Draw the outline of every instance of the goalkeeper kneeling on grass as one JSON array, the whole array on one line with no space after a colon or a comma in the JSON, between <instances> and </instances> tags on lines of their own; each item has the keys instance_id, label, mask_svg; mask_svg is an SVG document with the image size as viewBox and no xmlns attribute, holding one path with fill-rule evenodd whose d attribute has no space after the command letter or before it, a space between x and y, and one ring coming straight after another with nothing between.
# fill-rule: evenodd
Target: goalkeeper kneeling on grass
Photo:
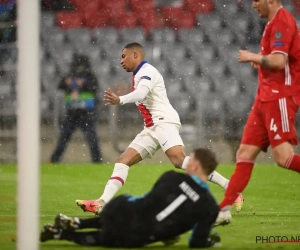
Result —
<instances>
[{"instance_id":1,"label":"goalkeeper kneeling on grass","mask_svg":"<svg viewBox=\"0 0 300 250\"><path fill-rule=\"evenodd\" d=\"M161 176L155 184L150 192L140 197L135 197L126 195L122 195L110 201L104 208L100 216L88 219L72 218L62 214L57 215L55 219L54 225L45 225L40 236L40 241L57 240L67 240L81 245L88 246L121 247L126 248L141 247L156 242L161 241L167 245L174 244L178 241L180 235L190 230L193 230L189 242L189 247L194 248L206 248L220 245L220 237L216 234L211 233L212 228L218 215L219 207L208 188L207 181L209 174L215 170L217 163L214 153L207 149L203 148L197 148L191 155L185 174L172 171L167 172ZM97 229L89 232L85 231L81 232L79 230L88 228Z\"/></svg>"}]
</instances>

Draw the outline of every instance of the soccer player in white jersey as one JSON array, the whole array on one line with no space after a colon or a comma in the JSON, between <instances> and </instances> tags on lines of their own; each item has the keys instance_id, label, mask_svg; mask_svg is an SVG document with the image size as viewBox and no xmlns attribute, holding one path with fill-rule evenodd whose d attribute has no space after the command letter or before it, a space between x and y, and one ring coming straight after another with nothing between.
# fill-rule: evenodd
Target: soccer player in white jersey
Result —
<instances>
[{"instance_id":1,"label":"soccer player in white jersey","mask_svg":"<svg viewBox=\"0 0 300 250\"><path fill-rule=\"evenodd\" d=\"M181 126L179 115L169 102L163 78L157 69L145 61L144 49L139 43L130 43L123 48L122 55L121 64L127 72L133 72L132 81L132 92L123 96L118 96L109 89L105 91L104 100L107 105L123 105L129 103L135 103L144 119L144 130L139 134L135 138L126 150L116 161L113 172L109 180L101 197L96 200L76 200L76 204L86 211L92 212L96 214L100 213L104 205L110 201L117 192L125 183L130 167L141 161L148 156L153 156L157 150L161 148L176 168L186 169L189 157L185 155L184 145L179 133ZM217 184L226 189L229 181L215 171L209 177L210 181ZM241 210L243 203L243 198L241 194L235 202L237 212Z\"/></svg>"}]
</instances>

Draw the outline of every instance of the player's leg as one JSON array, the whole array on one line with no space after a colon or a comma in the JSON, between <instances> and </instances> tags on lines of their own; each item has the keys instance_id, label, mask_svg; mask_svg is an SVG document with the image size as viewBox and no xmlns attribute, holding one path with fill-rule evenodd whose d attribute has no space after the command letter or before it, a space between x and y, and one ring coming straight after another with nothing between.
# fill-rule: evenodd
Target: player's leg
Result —
<instances>
[{"instance_id":1,"label":"player's leg","mask_svg":"<svg viewBox=\"0 0 300 250\"><path fill-rule=\"evenodd\" d=\"M300 155L294 153L293 145L297 145L297 138L295 126L295 120L298 107L293 98L289 97L280 99L271 103L266 103L265 106L266 111L271 110L273 112L267 112L266 125L269 125L269 136L275 162L280 166L300 173Z\"/></svg>"},{"instance_id":2,"label":"player's leg","mask_svg":"<svg viewBox=\"0 0 300 250\"><path fill-rule=\"evenodd\" d=\"M95 200L76 200L76 204L81 207L85 211L89 211L98 214L101 212L106 203L108 203L122 186L124 185L128 175L129 169L131 166L139 162L150 154L150 156L154 154L157 148L157 144L149 134L148 136L148 129L146 129L136 136L136 137L133 141L125 151L116 161L113 172L110 178L107 183L103 193L99 199Z\"/></svg>"},{"instance_id":3,"label":"player's leg","mask_svg":"<svg viewBox=\"0 0 300 250\"><path fill-rule=\"evenodd\" d=\"M140 154L136 149L129 147L128 147L123 154L121 154L119 158L116 161L113 172L106 185L104 191L102 195L97 201L100 202L103 206L111 200L118 191L125 183L128 175L129 169L132 165L134 165L142 160L142 158Z\"/></svg>"},{"instance_id":4,"label":"player's leg","mask_svg":"<svg viewBox=\"0 0 300 250\"><path fill-rule=\"evenodd\" d=\"M54 220L54 227L58 228L62 228L64 230L72 231L74 230L91 228L89 229L101 229L102 227L102 217L97 217L85 219L81 219L77 217L73 217L73 218L66 215L60 213L60 214L57 215Z\"/></svg>"},{"instance_id":5,"label":"player's leg","mask_svg":"<svg viewBox=\"0 0 300 250\"><path fill-rule=\"evenodd\" d=\"M190 157L186 155L183 142L181 137L179 133L179 127L175 125L169 124L162 124L158 125L154 132L155 132L154 136L156 137L159 142L161 147L172 163L176 167L185 170L187 166ZM229 181L224 177L217 172L215 170L209 177L209 181L210 181L220 186L224 189L226 189Z\"/></svg>"},{"instance_id":6,"label":"player's leg","mask_svg":"<svg viewBox=\"0 0 300 250\"><path fill-rule=\"evenodd\" d=\"M76 243L77 244L87 246L102 246L101 233L100 231L82 232L69 231L54 227L50 225L46 225L43 229L40 234L40 241L43 242L51 240L65 240Z\"/></svg>"},{"instance_id":7,"label":"player's leg","mask_svg":"<svg viewBox=\"0 0 300 250\"><path fill-rule=\"evenodd\" d=\"M241 194L247 186L251 176L254 165L255 160L260 152L261 148L257 146L249 145L245 144L241 144L239 149L237 152L236 168L230 179L228 186L225 192L225 196L220 204L220 212L216 221L215 226L226 225L230 223L231 219L231 212L230 214L231 207L234 203L237 212L241 211L243 204L243 199ZM247 133L246 127L244 133Z\"/></svg>"},{"instance_id":8,"label":"player's leg","mask_svg":"<svg viewBox=\"0 0 300 250\"><path fill-rule=\"evenodd\" d=\"M275 162L280 166L293 171L300 173L300 155L294 153L293 144L292 146L290 142L285 142L273 148L273 154Z\"/></svg>"},{"instance_id":9,"label":"player's leg","mask_svg":"<svg viewBox=\"0 0 300 250\"><path fill-rule=\"evenodd\" d=\"M72 116L68 115L67 116L63 122L61 132L60 130L60 135L57 144L57 146L51 157L51 162L59 162L60 159L63 153L64 152L68 142L70 139L77 125L76 123L76 119Z\"/></svg>"},{"instance_id":10,"label":"player's leg","mask_svg":"<svg viewBox=\"0 0 300 250\"><path fill-rule=\"evenodd\" d=\"M250 113L244 130L242 139L240 147L237 153L236 167L234 172L230 179L228 187L225 193L225 196L223 200L220 204L220 209L224 211L230 211L232 205L239 195L246 187L250 179L254 165L256 159L261 150L266 151L269 145L267 129L265 128L263 117L260 108L261 103L255 102ZM217 220L217 224L222 222ZM217 218L221 220L224 218L219 218L220 216Z\"/></svg>"},{"instance_id":11,"label":"player's leg","mask_svg":"<svg viewBox=\"0 0 300 250\"><path fill-rule=\"evenodd\" d=\"M157 149L157 143L149 134L149 129L145 129L139 134L138 134L126 150L116 161L115 167L113 172L106 186L103 194L97 201L104 205L110 201L117 192L124 184L126 180L128 173L129 168L142 160L148 156L153 156Z\"/></svg>"},{"instance_id":12,"label":"player's leg","mask_svg":"<svg viewBox=\"0 0 300 250\"><path fill-rule=\"evenodd\" d=\"M135 164L142 160L142 158L138 151L130 147L128 147L125 151L116 161L112 174L107 183L104 190L103 194L96 200L76 200L76 204L80 207L85 211L92 212L99 215L103 208L114 196L118 191L125 183L127 178L130 167Z\"/></svg>"}]
</instances>

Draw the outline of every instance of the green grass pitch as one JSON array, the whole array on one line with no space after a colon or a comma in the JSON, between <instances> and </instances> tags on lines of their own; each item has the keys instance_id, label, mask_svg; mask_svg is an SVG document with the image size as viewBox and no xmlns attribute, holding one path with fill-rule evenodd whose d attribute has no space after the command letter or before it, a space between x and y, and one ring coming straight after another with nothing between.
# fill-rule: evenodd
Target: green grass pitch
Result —
<instances>
[{"instance_id":1,"label":"green grass pitch","mask_svg":"<svg viewBox=\"0 0 300 250\"><path fill-rule=\"evenodd\" d=\"M244 194L245 201L243 211L238 214L232 208L233 220L230 226L214 228L222 237L222 249L300 249L300 243L284 243L268 244L256 243L256 236L275 236L300 237L300 176L293 172L282 169L274 165L257 165L249 185ZM100 196L113 167L106 165L62 165L42 165L41 170L41 176L40 195L41 199L40 226L48 222L52 222L55 215L60 212L73 216L80 216L85 217L94 216L83 212L74 204L75 199L94 199ZM16 167L9 165L0 165L0 250L16 249L16 245L14 241L16 230ZM133 195L140 195L149 190L157 178L166 170L173 169L171 165L141 165L136 166L131 169L126 183L119 193L129 193ZM47 242L40 245L40 249L58 250L67 249L100 249L77 246L71 242L55 242ZM190 231L181 237L181 241L175 246L165 247L158 243L148 247L155 249L186 249ZM229 178L234 169L233 165L221 165L217 171ZM219 202L222 198L223 190L214 184L210 184L211 191Z\"/></svg>"}]
</instances>

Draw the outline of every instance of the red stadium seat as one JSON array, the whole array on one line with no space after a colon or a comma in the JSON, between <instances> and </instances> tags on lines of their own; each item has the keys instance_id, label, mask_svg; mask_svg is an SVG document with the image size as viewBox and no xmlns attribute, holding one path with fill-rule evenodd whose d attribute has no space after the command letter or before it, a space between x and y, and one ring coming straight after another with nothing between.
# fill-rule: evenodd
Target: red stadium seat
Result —
<instances>
[{"instance_id":1,"label":"red stadium seat","mask_svg":"<svg viewBox=\"0 0 300 250\"><path fill-rule=\"evenodd\" d=\"M180 16L182 13L182 9L183 8L179 7L166 6L162 8L162 14L165 21L165 25L167 26L171 26L172 22L172 19L177 19L177 16Z\"/></svg>"},{"instance_id":2,"label":"red stadium seat","mask_svg":"<svg viewBox=\"0 0 300 250\"><path fill-rule=\"evenodd\" d=\"M99 8L100 4L100 0L91 0L93 1L89 1L85 6L84 9L84 13L93 12L95 13L98 12L100 7Z\"/></svg>"},{"instance_id":3,"label":"red stadium seat","mask_svg":"<svg viewBox=\"0 0 300 250\"><path fill-rule=\"evenodd\" d=\"M73 12L68 12L62 11L64 12L57 12L56 19L57 24L60 28L65 29L72 28L76 28L81 27L83 23L82 21L82 17L80 13L75 11Z\"/></svg>"},{"instance_id":4,"label":"red stadium seat","mask_svg":"<svg viewBox=\"0 0 300 250\"><path fill-rule=\"evenodd\" d=\"M113 17L113 19L112 24L117 28L133 28L137 26L137 18L135 14L136 13L130 12L126 13L124 13L118 16Z\"/></svg>"},{"instance_id":5,"label":"red stadium seat","mask_svg":"<svg viewBox=\"0 0 300 250\"><path fill-rule=\"evenodd\" d=\"M138 16L139 23L143 28L146 33L149 33L152 29L161 28L164 24L164 22L161 17L161 21L160 18L156 13L157 12L152 12L148 13L146 12L142 12L144 13L140 13L139 18Z\"/></svg>"},{"instance_id":6,"label":"red stadium seat","mask_svg":"<svg viewBox=\"0 0 300 250\"><path fill-rule=\"evenodd\" d=\"M72 0L72 2L75 8L75 10L80 12L84 11L85 7L90 1L88 0Z\"/></svg>"},{"instance_id":7,"label":"red stadium seat","mask_svg":"<svg viewBox=\"0 0 300 250\"><path fill-rule=\"evenodd\" d=\"M84 18L85 26L86 26L91 29L96 28L106 27L110 25L110 15L109 13L99 12L86 12L84 16Z\"/></svg>"},{"instance_id":8,"label":"red stadium seat","mask_svg":"<svg viewBox=\"0 0 300 250\"><path fill-rule=\"evenodd\" d=\"M187 12L182 12L175 17L177 18L173 17L171 20L171 27L176 28L186 28L186 29L190 28L194 28L195 26L195 15L193 13Z\"/></svg>"},{"instance_id":9,"label":"red stadium seat","mask_svg":"<svg viewBox=\"0 0 300 250\"><path fill-rule=\"evenodd\" d=\"M100 11L106 13L110 14L111 18L113 19L117 18L122 15L126 13L126 9L125 9L121 6L117 6L114 8L109 8L103 9Z\"/></svg>"},{"instance_id":10,"label":"red stadium seat","mask_svg":"<svg viewBox=\"0 0 300 250\"><path fill-rule=\"evenodd\" d=\"M116 9L122 8L125 12L127 5L127 0L100 0L100 3L99 4L100 10L105 11L107 9L111 9L118 8Z\"/></svg>"},{"instance_id":11,"label":"red stadium seat","mask_svg":"<svg viewBox=\"0 0 300 250\"><path fill-rule=\"evenodd\" d=\"M184 0L184 8L189 11L193 13L208 13L213 11L214 9L214 7L213 0L201 0L203 1L195 0Z\"/></svg>"},{"instance_id":12,"label":"red stadium seat","mask_svg":"<svg viewBox=\"0 0 300 250\"><path fill-rule=\"evenodd\" d=\"M294 8L294 10L295 14L299 15L300 13L300 1L298 0L293 0Z\"/></svg>"},{"instance_id":13,"label":"red stadium seat","mask_svg":"<svg viewBox=\"0 0 300 250\"><path fill-rule=\"evenodd\" d=\"M132 11L138 14L142 12L146 13L150 12L155 11L155 5L153 0L130 0L129 4Z\"/></svg>"}]
</instances>

